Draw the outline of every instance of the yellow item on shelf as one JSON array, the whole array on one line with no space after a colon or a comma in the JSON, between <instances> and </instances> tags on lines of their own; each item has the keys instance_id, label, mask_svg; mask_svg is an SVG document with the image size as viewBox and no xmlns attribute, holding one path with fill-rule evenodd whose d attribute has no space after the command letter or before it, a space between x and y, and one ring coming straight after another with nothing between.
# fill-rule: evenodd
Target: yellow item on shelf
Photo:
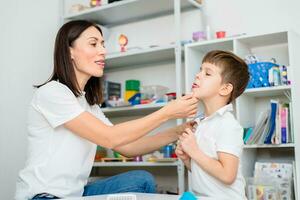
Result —
<instances>
[{"instance_id":1,"label":"yellow item on shelf","mask_svg":"<svg viewBox=\"0 0 300 200\"><path fill-rule=\"evenodd\" d=\"M138 93L138 91L132 90L127 90L129 91L125 91L125 101L127 101L133 96L137 93Z\"/></svg>"}]
</instances>

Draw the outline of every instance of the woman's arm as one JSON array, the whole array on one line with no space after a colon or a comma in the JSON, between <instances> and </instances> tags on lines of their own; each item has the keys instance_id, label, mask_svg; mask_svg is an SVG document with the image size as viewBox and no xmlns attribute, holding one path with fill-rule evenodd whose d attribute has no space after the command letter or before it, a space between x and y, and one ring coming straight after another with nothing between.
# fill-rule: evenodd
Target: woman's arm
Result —
<instances>
[{"instance_id":1,"label":"woman's arm","mask_svg":"<svg viewBox=\"0 0 300 200\"><path fill-rule=\"evenodd\" d=\"M114 150L120 153L125 156L130 157L147 154L152 152L158 149L163 146L173 142L177 140L179 135L188 127L192 127L193 122L189 122L172 128L170 128L162 132L158 133L154 135L143 137L133 142L126 145L116 147Z\"/></svg>"},{"instance_id":2,"label":"woman's arm","mask_svg":"<svg viewBox=\"0 0 300 200\"><path fill-rule=\"evenodd\" d=\"M166 106L155 112L142 118L122 123L112 126L106 125L101 121L88 112L84 112L77 117L69 121L64 124L65 127L70 130L74 133L92 142L104 147L113 149L119 146L127 144L136 140L140 138L160 125L170 119L187 117L190 116L195 115L197 108L197 104L198 100L190 96L186 96L181 98L174 101L168 103Z\"/></svg>"}]
</instances>

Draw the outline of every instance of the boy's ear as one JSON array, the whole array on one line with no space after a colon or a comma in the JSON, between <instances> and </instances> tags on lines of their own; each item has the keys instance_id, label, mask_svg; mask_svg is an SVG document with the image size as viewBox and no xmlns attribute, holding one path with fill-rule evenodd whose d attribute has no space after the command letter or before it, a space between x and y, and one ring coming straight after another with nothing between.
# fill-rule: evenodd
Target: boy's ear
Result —
<instances>
[{"instance_id":1,"label":"boy's ear","mask_svg":"<svg viewBox=\"0 0 300 200\"><path fill-rule=\"evenodd\" d=\"M226 83L222 85L219 91L219 94L222 96L226 96L230 95L233 90L233 85L230 83Z\"/></svg>"}]
</instances>

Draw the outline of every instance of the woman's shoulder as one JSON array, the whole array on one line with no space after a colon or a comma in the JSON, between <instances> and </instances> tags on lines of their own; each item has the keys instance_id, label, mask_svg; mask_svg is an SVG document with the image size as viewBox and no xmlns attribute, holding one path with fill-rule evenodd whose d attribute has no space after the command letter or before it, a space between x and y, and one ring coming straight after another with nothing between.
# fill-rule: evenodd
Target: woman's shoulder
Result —
<instances>
[{"instance_id":1,"label":"woman's shoulder","mask_svg":"<svg viewBox=\"0 0 300 200\"><path fill-rule=\"evenodd\" d=\"M57 81L53 80L51 81L50 81L38 88L36 91L37 92L41 93L51 91L57 91L55 92L62 91L71 92L71 90L65 85Z\"/></svg>"},{"instance_id":2,"label":"woman's shoulder","mask_svg":"<svg viewBox=\"0 0 300 200\"><path fill-rule=\"evenodd\" d=\"M34 96L45 97L55 96L66 95L74 95L70 89L65 85L57 81L51 80L53 81L50 81L36 89Z\"/></svg>"}]
</instances>

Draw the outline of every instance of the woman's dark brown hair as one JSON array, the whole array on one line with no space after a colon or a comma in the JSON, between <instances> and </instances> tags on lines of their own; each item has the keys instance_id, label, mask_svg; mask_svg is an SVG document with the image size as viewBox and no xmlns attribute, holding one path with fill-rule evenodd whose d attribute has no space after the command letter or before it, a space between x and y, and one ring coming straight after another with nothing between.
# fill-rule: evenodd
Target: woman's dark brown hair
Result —
<instances>
[{"instance_id":1,"label":"woman's dark brown hair","mask_svg":"<svg viewBox=\"0 0 300 200\"><path fill-rule=\"evenodd\" d=\"M66 86L73 92L76 97L82 95L77 81L75 72L71 57L70 51L70 47L72 47L75 40L88 28L92 26L96 28L102 34L101 30L98 25L90 21L82 20L75 20L65 23L60 29L57 34L55 42L54 53L54 67L53 72L51 76L47 82L41 85L35 86L38 88L53 80L58 81ZM91 77L86 84L84 90L86 92L85 96L87 101L89 105L93 105L102 103L102 82L101 78L97 77Z\"/></svg>"}]
</instances>

